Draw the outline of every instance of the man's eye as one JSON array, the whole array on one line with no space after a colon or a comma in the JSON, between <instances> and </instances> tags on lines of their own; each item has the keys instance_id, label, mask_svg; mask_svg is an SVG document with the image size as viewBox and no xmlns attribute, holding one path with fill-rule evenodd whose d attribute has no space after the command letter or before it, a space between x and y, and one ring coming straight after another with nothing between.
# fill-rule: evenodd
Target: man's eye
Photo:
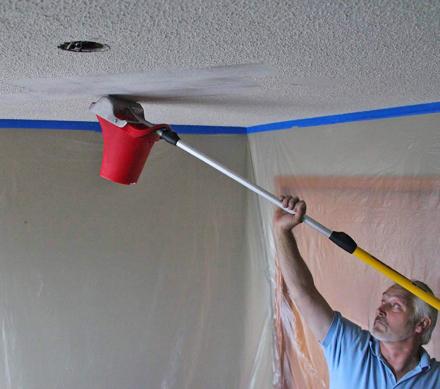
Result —
<instances>
[{"instance_id":1,"label":"man's eye","mask_svg":"<svg viewBox=\"0 0 440 389\"><path fill-rule=\"evenodd\" d=\"M393 303L393 308L400 308L400 304L395 303L394 305Z\"/></svg>"}]
</instances>

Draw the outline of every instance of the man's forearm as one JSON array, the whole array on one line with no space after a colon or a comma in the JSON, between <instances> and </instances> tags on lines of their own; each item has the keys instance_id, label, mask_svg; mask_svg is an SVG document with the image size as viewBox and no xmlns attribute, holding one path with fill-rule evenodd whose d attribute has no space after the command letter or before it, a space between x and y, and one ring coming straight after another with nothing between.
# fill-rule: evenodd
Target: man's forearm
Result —
<instances>
[{"instance_id":1,"label":"man's forearm","mask_svg":"<svg viewBox=\"0 0 440 389\"><path fill-rule=\"evenodd\" d=\"M301 222L305 214L306 208L306 204L296 197L288 196L282 196L283 206L287 209L294 210L295 214L284 213L278 209L274 213L274 235L279 265L291 299L294 300L302 315L307 322L310 328L318 340L322 340L326 334L333 318L334 312L327 302L315 287L312 275L299 252L296 241L292 232L292 229Z\"/></svg>"},{"instance_id":2,"label":"man's forearm","mask_svg":"<svg viewBox=\"0 0 440 389\"><path fill-rule=\"evenodd\" d=\"M278 231L275 235L275 242L277 250L277 255L282 273L288 289L290 296L295 300L315 292L316 291L312 275L301 255L298 249L296 241L292 232L290 231Z\"/></svg>"}]
</instances>

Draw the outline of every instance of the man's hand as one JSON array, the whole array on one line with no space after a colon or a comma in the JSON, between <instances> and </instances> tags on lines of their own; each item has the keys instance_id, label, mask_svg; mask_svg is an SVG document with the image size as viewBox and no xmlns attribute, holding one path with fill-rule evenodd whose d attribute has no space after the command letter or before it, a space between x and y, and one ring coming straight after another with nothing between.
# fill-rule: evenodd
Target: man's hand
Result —
<instances>
[{"instance_id":1,"label":"man's hand","mask_svg":"<svg viewBox=\"0 0 440 389\"><path fill-rule=\"evenodd\" d=\"M306 203L295 196L288 195L284 195L279 198L285 208L295 211L295 216L279 208L275 211L273 223L276 230L280 232L287 232L292 230L296 226L301 223L306 212Z\"/></svg>"}]
</instances>

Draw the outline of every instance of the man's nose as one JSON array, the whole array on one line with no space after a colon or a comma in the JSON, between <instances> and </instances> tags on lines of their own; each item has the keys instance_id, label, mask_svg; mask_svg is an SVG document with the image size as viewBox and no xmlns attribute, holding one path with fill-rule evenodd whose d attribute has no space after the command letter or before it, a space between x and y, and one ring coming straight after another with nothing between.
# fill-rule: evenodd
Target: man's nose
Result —
<instances>
[{"instance_id":1,"label":"man's nose","mask_svg":"<svg viewBox=\"0 0 440 389\"><path fill-rule=\"evenodd\" d=\"M377 315L381 317L385 317L386 315L386 311L384 306L382 305L377 308Z\"/></svg>"}]
</instances>

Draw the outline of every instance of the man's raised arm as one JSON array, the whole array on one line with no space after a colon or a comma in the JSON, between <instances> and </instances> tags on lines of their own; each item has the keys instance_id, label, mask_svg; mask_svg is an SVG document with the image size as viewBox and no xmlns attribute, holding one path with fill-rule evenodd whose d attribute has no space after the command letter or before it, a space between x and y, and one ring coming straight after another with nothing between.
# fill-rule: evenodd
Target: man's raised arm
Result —
<instances>
[{"instance_id":1,"label":"man's raised arm","mask_svg":"<svg viewBox=\"0 0 440 389\"><path fill-rule=\"evenodd\" d=\"M327 302L315 287L312 275L300 254L293 232L294 227L301 223L306 211L306 205L304 201L299 201L298 197L286 196L282 196L281 199L284 207L295 211L296 215L292 215L280 209L275 210L273 225L276 248L281 271L287 287L290 296L299 309L303 317L314 334L319 341L323 339L327 333L332 321L334 313Z\"/></svg>"}]
</instances>

